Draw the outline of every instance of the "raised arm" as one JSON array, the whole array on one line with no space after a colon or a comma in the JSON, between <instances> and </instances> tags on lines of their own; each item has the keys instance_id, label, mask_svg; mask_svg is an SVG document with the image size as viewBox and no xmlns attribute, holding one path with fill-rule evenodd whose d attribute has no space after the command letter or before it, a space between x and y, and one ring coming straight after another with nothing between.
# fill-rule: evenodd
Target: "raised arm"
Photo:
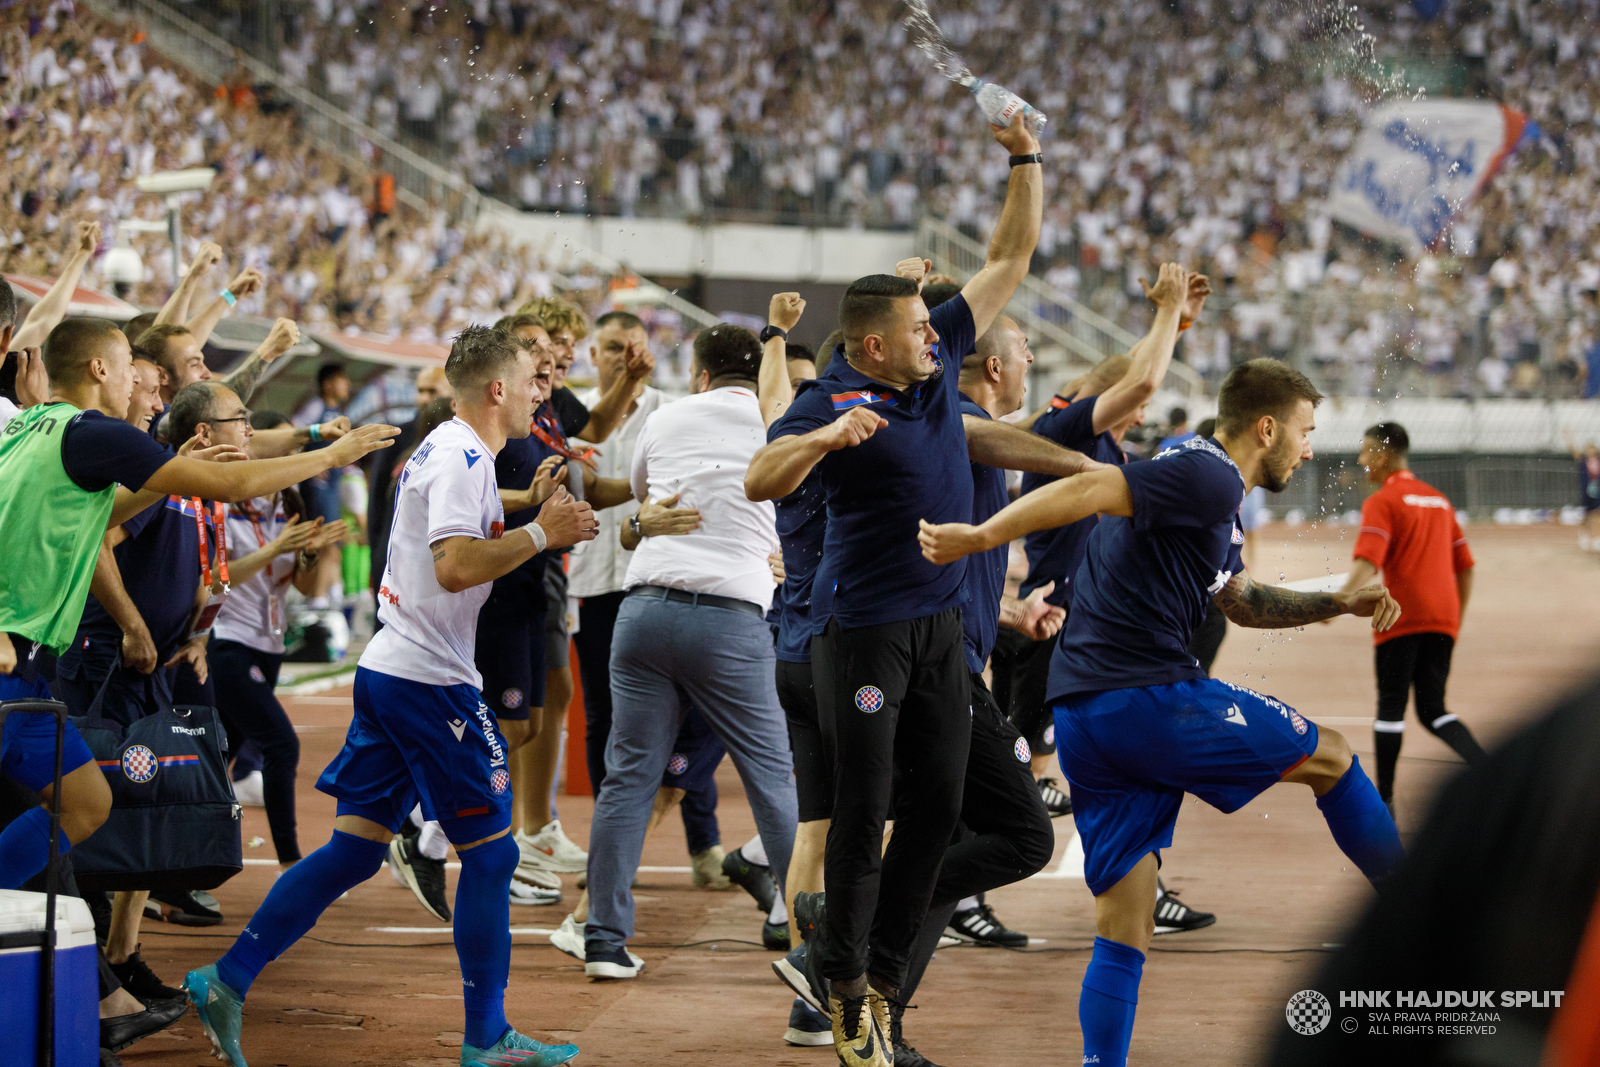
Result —
<instances>
[{"instance_id":1,"label":"raised arm","mask_svg":"<svg viewBox=\"0 0 1600 1067\"><path fill-rule=\"evenodd\" d=\"M1254 583L1245 572L1231 576L1213 595L1213 600L1230 621L1245 627L1268 629L1294 628L1346 614L1373 618L1373 629L1381 632L1390 629L1399 618L1402 610L1383 586L1369 586L1349 592L1329 593L1301 592Z\"/></svg>"},{"instance_id":2,"label":"raised arm","mask_svg":"<svg viewBox=\"0 0 1600 1067\"><path fill-rule=\"evenodd\" d=\"M758 394L764 425L769 427L786 411L793 399L794 392L787 366L787 337L779 335L765 341L758 377ZM774 294L769 303L768 324L786 332L793 329L803 313L806 303L797 292Z\"/></svg>"},{"instance_id":3,"label":"raised arm","mask_svg":"<svg viewBox=\"0 0 1600 1067\"><path fill-rule=\"evenodd\" d=\"M1183 315L1191 306L1195 315L1211 290L1205 276L1187 273L1176 263L1162 264L1155 286L1145 286L1145 294L1156 306L1156 315L1149 332L1130 352L1131 362L1128 371L1121 380L1096 398L1093 419L1094 433L1102 433L1120 423L1154 396L1169 369Z\"/></svg>"},{"instance_id":4,"label":"raised arm","mask_svg":"<svg viewBox=\"0 0 1600 1067\"><path fill-rule=\"evenodd\" d=\"M832 451L858 445L887 424L887 420L863 407L855 407L834 422L805 434L780 437L760 449L753 458L745 476L745 489L748 500L758 501L779 499L794 491L822 458Z\"/></svg>"},{"instance_id":5,"label":"raised arm","mask_svg":"<svg viewBox=\"0 0 1600 1067\"><path fill-rule=\"evenodd\" d=\"M64 319L83 272L93 255L101 236L100 224L96 222L78 222L73 249L61 273L53 285L31 310L15 332L11 341L11 349L16 350L42 346L49 333Z\"/></svg>"},{"instance_id":6,"label":"raised arm","mask_svg":"<svg viewBox=\"0 0 1600 1067\"><path fill-rule=\"evenodd\" d=\"M935 525L921 519L919 538L925 558L942 566L964 556L998 547L1035 530L1064 526L1095 514L1132 516L1132 498L1128 483L1119 467L1104 466L1097 470L1060 479L1024 495L979 526L959 523Z\"/></svg>"},{"instance_id":7,"label":"raised arm","mask_svg":"<svg viewBox=\"0 0 1600 1067\"><path fill-rule=\"evenodd\" d=\"M195 317L187 319L186 326L198 344L204 344L217 325L227 314L236 300L250 295L263 287L264 277L260 271L252 267L244 270L230 282L225 292L235 298L231 302L225 294L219 292Z\"/></svg>"},{"instance_id":8,"label":"raised arm","mask_svg":"<svg viewBox=\"0 0 1600 1067\"><path fill-rule=\"evenodd\" d=\"M251 458L259 459L276 458L290 454L314 441L335 441L350 431L350 420L346 417L340 416L312 427L300 427L286 426L254 432L250 440Z\"/></svg>"},{"instance_id":9,"label":"raised arm","mask_svg":"<svg viewBox=\"0 0 1600 1067\"><path fill-rule=\"evenodd\" d=\"M286 318L279 318L274 323L267 338L240 366L223 380L223 384L233 391L247 404L266 366L300 341L299 329L294 321Z\"/></svg>"},{"instance_id":10,"label":"raised arm","mask_svg":"<svg viewBox=\"0 0 1600 1067\"><path fill-rule=\"evenodd\" d=\"M574 436L591 443L602 443L607 439L627 413L639 390L640 385L654 370L654 360L647 348L637 349L630 343L624 355L624 373L617 378L590 411L589 421Z\"/></svg>"},{"instance_id":11,"label":"raised arm","mask_svg":"<svg viewBox=\"0 0 1600 1067\"><path fill-rule=\"evenodd\" d=\"M1045 438L1004 422L963 415L970 460L1004 470L1015 470L1062 477L1107 467L1078 452L1067 449Z\"/></svg>"},{"instance_id":12,"label":"raised arm","mask_svg":"<svg viewBox=\"0 0 1600 1067\"><path fill-rule=\"evenodd\" d=\"M542 507L534 523L518 528L503 538L488 539L460 536L446 538L432 544L435 576L445 591L455 593L492 581L510 572L545 549L557 549L593 539L598 524L588 503L575 499L562 487Z\"/></svg>"},{"instance_id":13,"label":"raised arm","mask_svg":"<svg viewBox=\"0 0 1600 1067\"><path fill-rule=\"evenodd\" d=\"M1037 162L1011 167L1006 198L987 251L986 264L961 288L974 320L975 336L982 336L1008 302L1027 273L1039 237L1042 218L1042 166ZM1025 122L1020 109L1008 128L994 131L995 139L1013 155L1030 155L1039 153L1039 143Z\"/></svg>"},{"instance_id":14,"label":"raised arm","mask_svg":"<svg viewBox=\"0 0 1600 1067\"><path fill-rule=\"evenodd\" d=\"M205 462L181 456L174 457L158 469L145 483L142 490L231 502L269 495L328 470L352 464L371 452L389 446L400 430L393 426L374 424L352 431L326 449L278 458L229 463Z\"/></svg>"},{"instance_id":15,"label":"raised arm","mask_svg":"<svg viewBox=\"0 0 1600 1067\"><path fill-rule=\"evenodd\" d=\"M187 271L154 320L154 325L173 323L184 324L188 318L190 305L202 281L213 265L222 259L222 250L219 245L209 241L201 243ZM197 342L203 344L203 339Z\"/></svg>"}]
</instances>

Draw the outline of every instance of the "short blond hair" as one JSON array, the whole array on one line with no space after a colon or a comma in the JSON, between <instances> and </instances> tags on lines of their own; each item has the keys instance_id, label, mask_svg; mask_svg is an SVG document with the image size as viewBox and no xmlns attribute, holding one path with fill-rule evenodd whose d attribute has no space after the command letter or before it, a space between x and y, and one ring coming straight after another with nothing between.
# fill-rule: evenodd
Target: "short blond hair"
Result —
<instances>
[{"instance_id":1,"label":"short blond hair","mask_svg":"<svg viewBox=\"0 0 1600 1067\"><path fill-rule=\"evenodd\" d=\"M517 309L517 315L532 315L539 318L547 331L553 333L563 330L571 330L575 341L583 340L589 335L591 328L586 314L577 306L557 298L542 297L529 300Z\"/></svg>"}]
</instances>

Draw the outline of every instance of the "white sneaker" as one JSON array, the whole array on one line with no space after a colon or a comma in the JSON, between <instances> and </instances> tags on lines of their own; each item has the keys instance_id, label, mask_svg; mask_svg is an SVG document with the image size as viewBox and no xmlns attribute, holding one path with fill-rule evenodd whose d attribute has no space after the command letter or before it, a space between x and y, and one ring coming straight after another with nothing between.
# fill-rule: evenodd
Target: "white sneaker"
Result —
<instances>
[{"instance_id":1,"label":"white sneaker","mask_svg":"<svg viewBox=\"0 0 1600 1067\"><path fill-rule=\"evenodd\" d=\"M580 961L585 961L585 934L575 921L573 915L569 913L555 932L550 935L550 943L564 953Z\"/></svg>"},{"instance_id":2,"label":"white sneaker","mask_svg":"<svg viewBox=\"0 0 1600 1067\"><path fill-rule=\"evenodd\" d=\"M560 891L529 885L513 879L510 884L510 903L514 905L545 906L559 904L563 898Z\"/></svg>"},{"instance_id":3,"label":"white sneaker","mask_svg":"<svg viewBox=\"0 0 1600 1067\"><path fill-rule=\"evenodd\" d=\"M540 868L521 862L513 873L513 879L541 889L558 891L562 888L560 876L552 871Z\"/></svg>"},{"instance_id":4,"label":"white sneaker","mask_svg":"<svg viewBox=\"0 0 1600 1067\"><path fill-rule=\"evenodd\" d=\"M232 783L237 801L241 806L264 807L264 784L262 772L257 770L251 772L245 777Z\"/></svg>"},{"instance_id":5,"label":"white sneaker","mask_svg":"<svg viewBox=\"0 0 1600 1067\"><path fill-rule=\"evenodd\" d=\"M521 863L539 869L564 873L577 873L586 871L588 854L569 840L563 832L558 818L545 826L536 834L530 836L523 832L517 833L517 842L522 855Z\"/></svg>"}]
</instances>

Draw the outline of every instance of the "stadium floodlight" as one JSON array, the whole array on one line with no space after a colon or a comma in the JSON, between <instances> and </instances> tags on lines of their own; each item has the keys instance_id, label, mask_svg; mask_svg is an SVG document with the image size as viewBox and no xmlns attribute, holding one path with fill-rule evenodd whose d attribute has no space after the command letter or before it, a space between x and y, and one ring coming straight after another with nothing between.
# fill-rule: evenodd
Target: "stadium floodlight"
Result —
<instances>
[{"instance_id":1,"label":"stadium floodlight","mask_svg":"<svg viewBox=\"0 0 1600 1067\"><path fill-rule=\"evenodd\" d=\"M141 192L165 196L167 212L167 229L172 249L172 270L174 287L181 283L180 254L180 193L206 190L217 175L212 168L190 168L184 170L160 172L137 178L134 183Z\"/></svg>"}]
</instances>

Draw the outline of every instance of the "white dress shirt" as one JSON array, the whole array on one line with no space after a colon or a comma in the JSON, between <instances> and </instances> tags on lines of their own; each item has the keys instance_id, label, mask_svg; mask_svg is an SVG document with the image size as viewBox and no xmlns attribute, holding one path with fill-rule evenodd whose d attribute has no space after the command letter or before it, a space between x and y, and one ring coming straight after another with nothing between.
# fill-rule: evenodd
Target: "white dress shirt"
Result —
<instances>
[{"instance_id":1,"label":"white dress shirt","mask_svg":"<svg viewBox=\"0 0 1600 1067\"><path fill-rule=\"evenodd\" d=\"M581 598L621 592L633 553L622 548L619 531L637 510L636 506L623 504L594 512L599 525L595 539L575 546L569 556L569 596ZM637 441L647 419L664 404L671 403L671 398L658 389L647 385L636 400L634 408L599 447L596 459L599 477L622 479L630 478ZM602 397L599 387L578 394L579 400L592 410Z\"/></svg>"},{"instance_id":2,"label":"white dress shirt","mask_svg":"<svg viewBox=\"0 0 1600 1067\"><path fill-rule=\"evenodd\" d=\"M767 557L778 549L773 503L749 501L745 495L744 478L753 456L767 441L757 395L745 387L725 387L688 397L659 409L645 423L635 448L630 479L635 498L657 500L679 494L678 507L698 509L702 526L688 535L646 537L635 552L626 574L625 587L656 585L739 599L756 604L764 612L770 607L774 586Z\"/></svg>"}]
</instances>

